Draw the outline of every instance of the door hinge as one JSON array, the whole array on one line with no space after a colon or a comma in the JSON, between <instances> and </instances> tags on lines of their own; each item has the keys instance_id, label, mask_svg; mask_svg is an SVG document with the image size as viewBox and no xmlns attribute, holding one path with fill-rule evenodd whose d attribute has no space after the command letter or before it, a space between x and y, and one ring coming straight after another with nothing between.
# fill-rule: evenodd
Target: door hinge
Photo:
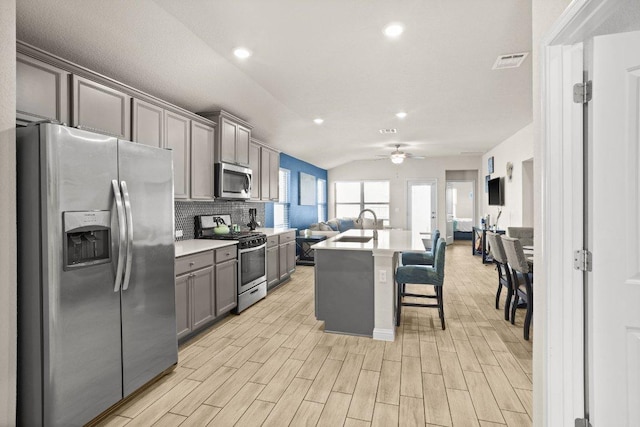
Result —
<instances>
[{"instance_id":1,"label":"door hinge","mask_svg":"<svg viewBox=\"0 0 640 427\"><path fill-rule=\"evenodd\" d=\"M584 418L579 418L575 419L575 427L591 427L591 424L590 424L588 419Z\"/></svg>"},{"instance_id":2,"label":"door hinge","mask_svg":"<svg viewBox=\"0 0 640 427\"><path fill-rule=\"evenodd\" d=\"M592 81L588 81L583 83L578 83L573 86L573 98L575 103L584 104L588 103L592 98Z\"/></svg>"},{"instance_id":3,"label":"door hinge","mask_svg":"<svg viewBox=\"0 0 640 427\"><path fill-rule=\"evenodd\" d=\"M591 271L592 263L592 254L587 250L575 250L574 253L574 269L584 271Z\"/></svg>"}]
</instances>

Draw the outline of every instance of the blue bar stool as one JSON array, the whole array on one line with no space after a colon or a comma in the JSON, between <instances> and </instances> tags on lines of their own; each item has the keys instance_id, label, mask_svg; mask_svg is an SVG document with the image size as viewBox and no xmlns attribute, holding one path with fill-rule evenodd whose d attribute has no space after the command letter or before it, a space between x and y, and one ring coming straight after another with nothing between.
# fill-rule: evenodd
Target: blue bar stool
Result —
<instances>
[{"instance_id":1,"label":"blue bar stool","mask_svg":"<svg viewBox=\"0 0 640 427\"><path fill-rule=\"evenodd\" d=\"M402 252L402 265L406 266L409 265L434 265L435 249L440 237L440 230L434 230L432 237L432 246L429 251L421 252Z\"/></svg>"},{"instance_id":2,"label":"blue bar stool","mask_svg":"<svg viewBox=\"0 0 640 427\"><path fill-rule=\"evenodd\" d=\"M438 308L442 329L445 329L442 286L444 282L445 264L445 257L446 243L444 239L440 239L435 247L435 254L434 261L432 266L424 265L414 265L400 266L396 269L397 295L396 326L400 326L401 316L401 306L431 307ZM435 294L416 294L405 292L405 284L412 284L429 285L434 286ZM404 296L409 297L436 299L436 304L422 304L402 301Z\"/></svg>"}]
</instances>

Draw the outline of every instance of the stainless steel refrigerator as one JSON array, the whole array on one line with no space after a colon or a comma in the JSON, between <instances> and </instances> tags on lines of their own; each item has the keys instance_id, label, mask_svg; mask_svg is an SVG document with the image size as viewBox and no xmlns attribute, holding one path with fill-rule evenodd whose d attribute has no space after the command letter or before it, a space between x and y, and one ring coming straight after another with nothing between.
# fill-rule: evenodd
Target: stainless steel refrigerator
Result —
<instances>
[{"instance_id":1,"label":"stainless steel refrigerator","mask_svg":"<svg viewBox=\"0 0 640 427\"><path fill-rule=\"evenodd\" d=\"M171 152L78 129L48 123L17 129L18 201L18 323L18 424L28 426L66 426L83 425L177 363L177 345L175 312L173 215L173 180Z\"/></svg>"}]
</instances>

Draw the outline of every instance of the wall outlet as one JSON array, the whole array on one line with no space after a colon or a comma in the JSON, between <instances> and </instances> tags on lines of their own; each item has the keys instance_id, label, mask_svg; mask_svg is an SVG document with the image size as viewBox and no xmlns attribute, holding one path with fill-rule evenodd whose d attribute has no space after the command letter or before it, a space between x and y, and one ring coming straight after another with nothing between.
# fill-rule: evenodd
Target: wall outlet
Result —
<instances>
[{"instance_id":1,"label":"wall outlet","mask_svg":"<svg viewBox=\"0 0 640 427\"><path fill-rule=\"evenodd\" d=\"M387 280L387 271L385 270L380 270L379 273L379 280L381 283L385 283Z\"/></svg>"},{"instance_id":2,"label":"wall outlet","mask_svg":"<svg viewBox=\"0 0 640 427\"><path fill-rule=\"evenodd\" d=\"M178 238L183 237L183 230L176 230L175 233L175 237Z\"/></svg>"}]
</instances>

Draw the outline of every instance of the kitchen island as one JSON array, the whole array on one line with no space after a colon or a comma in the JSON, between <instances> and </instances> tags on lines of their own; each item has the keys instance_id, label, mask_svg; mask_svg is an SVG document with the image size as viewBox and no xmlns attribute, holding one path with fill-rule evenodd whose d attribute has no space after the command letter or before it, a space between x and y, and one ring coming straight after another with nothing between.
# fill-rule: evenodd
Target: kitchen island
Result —
<instances>
[{"instance_id":1,"label":"kitchen island","mask_svg":"<svg viewBox=\"0 0 640 427\"><path fill-rule=\"evenodd\" d=\"M426 246L430 246L430 235L416 232L400 230L378 230L378 240L373 240L373 230L361 230L353 229L313 245L316 259L315 274L315 298L316 319L325 321L325 331L354 335L370 336L380 340L393 341L395 337L395 283L394 276L399 252L406 251L424 251Z\"/></svg>"}]
</instances>

